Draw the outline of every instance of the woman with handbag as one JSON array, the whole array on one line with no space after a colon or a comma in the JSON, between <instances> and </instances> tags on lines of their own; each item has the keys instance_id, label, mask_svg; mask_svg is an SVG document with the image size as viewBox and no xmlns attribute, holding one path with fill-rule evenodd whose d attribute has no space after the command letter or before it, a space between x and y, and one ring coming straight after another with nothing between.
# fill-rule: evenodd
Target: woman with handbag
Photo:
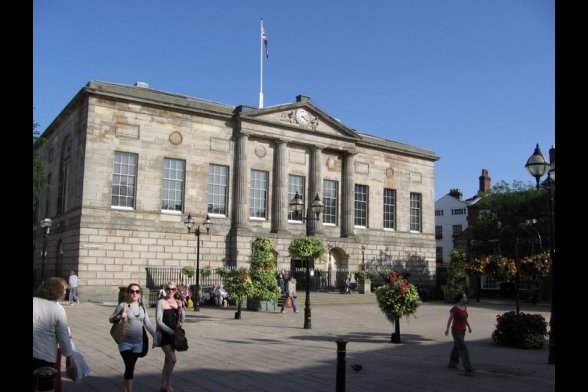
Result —
<instances>
[{"instance_id":1,"label":"woman with handbag","mask_svg":"<svg viewBox=\"0 0 588 392\"><path fill-rule=\"evenodd\" d=\"M174 298L177 291L176 283L169 281L165 287L166 295L157 302L156 313L156 319L157 329L161 336L161 340L159 344L165 354L160 391L165 392L173 391L171 384L171 375L175 366L176 360L175 346L174 345L176 329L181 326L184 320L184 314L181 302Z\"/></svg>"},{"instance_id":2,"label":"woman with handbag","mask_svg":"<svg viewBox=\"0 0 588 392\"><path fill-rule=\"evenodd\" d=\"M294 313L298 313L296 305L296 280L291 275L288 279L286 289L286 296L282 305L280 313L285 313L284 306L291 307ZM289 302L290 306L286 303Z\"/></svg>"},{"instance_id":3,"label":"woman with handbag","mask_svg":"<svg viewBox=\"0 0 588 392\"><path fill-rule=\"evenodd\" d=\"M141 295L141 287L135 283L131 283L127 288L127 301L119 304L108 320L112 323L122 323L117 326L125 329L124 338L117 344L125 365L125 369L123 387L123 392L132 392L133 388L133 380L135 365L138 358L144 356L149 343L146 336L145 329L155 338L155 330L150 321L147 311L140 301Z\"/></svg>"}]
</instances>

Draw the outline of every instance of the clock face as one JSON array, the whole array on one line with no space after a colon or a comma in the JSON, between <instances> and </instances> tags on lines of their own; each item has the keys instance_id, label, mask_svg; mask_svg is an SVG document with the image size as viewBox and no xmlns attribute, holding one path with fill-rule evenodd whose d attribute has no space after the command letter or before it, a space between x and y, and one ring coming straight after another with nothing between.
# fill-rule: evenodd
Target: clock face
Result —
<instances>
[{"instance_id":1,"label":"clock face","mask_svg":"<svg viewBox=\"0 0 588 392\"><path fill-rule=\"evenodd\" d=\"M310 120L310 116L308 112L306 110L302 109L298 109L296 112L296 120L298 124L302 125L306 125L308 124Z\"/></svg>"}]
</instances>

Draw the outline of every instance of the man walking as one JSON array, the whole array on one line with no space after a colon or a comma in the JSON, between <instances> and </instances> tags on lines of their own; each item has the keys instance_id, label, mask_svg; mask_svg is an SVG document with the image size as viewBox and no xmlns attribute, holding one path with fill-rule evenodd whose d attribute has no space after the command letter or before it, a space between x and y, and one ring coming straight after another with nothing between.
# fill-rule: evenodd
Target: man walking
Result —
<instances>
[{"instance_id":1,"label":"man walking","mask_svg":"<svg viewBox=\"0 0 588 392\"><path fill-rule=\"evenodd\" d=\"M69 302L70 306L73 306L74 299L76 301L79 306L78 289L78 278L73 269L70 274L68 283L70 288L69 295Z\"/></svg>"}]
</instances>

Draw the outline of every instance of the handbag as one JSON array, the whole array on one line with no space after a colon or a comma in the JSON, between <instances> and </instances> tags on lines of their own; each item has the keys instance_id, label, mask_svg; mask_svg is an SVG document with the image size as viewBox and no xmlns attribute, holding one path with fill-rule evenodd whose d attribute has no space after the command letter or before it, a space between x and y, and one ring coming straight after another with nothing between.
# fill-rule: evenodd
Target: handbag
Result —
<instances>
[{"instance_id":1,"label":"handbag","mask_svg":"<svg viewBox=\"0 0 588 392\"><path fill-rule=\"evenodd\" d=\"M119 344L124 340L127 332L128 324L128 320L121 318L118 322L114 322L110 330L110 333L116 343ZM123 308L121 311L121 314L126 311L127 303L124 303Z\"/></svg>"},{"instance_id":2,"label":"handbag","mask_svg":"<svg viewBox=\"0 0 588 392\"><path fill-rule=\"evenodd\" d=\"M292 307L292 304L291 299L292 298L288 297L287 298L285 301L285 307L290 308Z\"/></svg>"},{"instance_id":3,"label":"handbag","mask_svg":"<svg viewBox=\"0 0 588 392\"><path fill-rule=\"evenodd\" d=\"M142 350L140 354L139 353L139 357L144 357L147 355L149 347L149 341L146 329L143 325L142 331L143 331Z\"/></svg>"},{"instance_id":4,"label":"handbag","mask_svg":"<svg viewBox=\"0 0 588 392\"><path fill-rule=\"evenodd\" d=\"M181 326L177 326L175 334L174 337L174 347L176 351L184 351L188 350L188 344L186 336L185 331Z\"/></svg>"}]
</instances>

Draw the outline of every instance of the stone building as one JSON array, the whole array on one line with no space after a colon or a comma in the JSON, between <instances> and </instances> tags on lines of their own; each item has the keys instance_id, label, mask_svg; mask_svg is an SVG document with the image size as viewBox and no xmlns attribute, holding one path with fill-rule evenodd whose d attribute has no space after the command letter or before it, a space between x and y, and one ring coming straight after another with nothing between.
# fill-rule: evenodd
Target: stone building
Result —
<instances>
[{"instance_id":1,"label":"stone building","mask_svg":"<svg viewBox=\"0 0 588 392\"><path fill-rule=\"evenodd\" d=\"M78 271L82 300L113 300L120 287L132 282L145 283L147 266L194 266L196 239L183 224L189 212L200 226L208 213L214 224L210 232L201 234L201 266L248 265L251 241L260 236L272 238L277 252L278 268L290 269L300 264L289 257L288 247L292 239L306 234L302 216L289 211L289 202L298 191L307 209L317 194L326 206L320 221L307 221L329 246L329 257L315 261L315 268L361 268L362 260L369 271L385 265L410 270L414 281L435 282L434 162L440 158L430 151L362 133L348 127L312 103L309 97L299 95L294 102L259 109L246 106L232 106L151 89L145 82L133 86L91 81L81 89L43 134L47 141L37 151L44 161L48 182L34 214L33 239L33 266L37 281L40 275L43 234L38 222L47 216L53 221L48 239L45 276L66 276L70 269Z\"/></svg>"}]
</instances>

